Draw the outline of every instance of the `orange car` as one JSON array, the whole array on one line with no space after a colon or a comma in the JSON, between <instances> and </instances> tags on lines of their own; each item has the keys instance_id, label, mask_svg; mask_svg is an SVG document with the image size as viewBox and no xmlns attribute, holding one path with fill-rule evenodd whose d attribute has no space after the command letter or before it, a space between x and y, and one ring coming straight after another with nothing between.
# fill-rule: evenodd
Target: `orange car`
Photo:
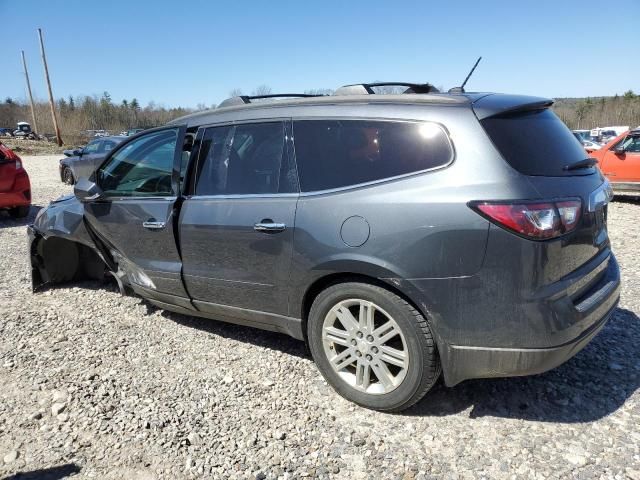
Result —
<instances>
[{"instance_id":1,"label":"orange car","mask_svg":"<svg viewBox=\"0 0 640 480\"><path fill-rule=\"evenodd\" d=\"M590 156L598 160L600 169L609 180L615 191L619 193L631 193L640 194L640 128L623 133L598 150L591 153Z\"/></svg>"}]
</instances>

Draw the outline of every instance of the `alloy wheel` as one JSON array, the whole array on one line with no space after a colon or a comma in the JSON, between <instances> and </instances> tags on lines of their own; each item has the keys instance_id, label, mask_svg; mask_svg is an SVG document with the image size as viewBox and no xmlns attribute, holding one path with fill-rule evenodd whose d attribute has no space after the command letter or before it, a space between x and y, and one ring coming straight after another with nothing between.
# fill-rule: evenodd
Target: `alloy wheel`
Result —
<instances>
[{"instance_id":1,"label":"alloy wheel","mask_svg":"<svg viewBox=\"0 0 640 480\"><path fill-rule=\"evenodd\" d=\"M341 379L355 389L370 394L386 394L396 389L405 378L409 364L409 354L405 338L397 322L385 311L373 302L361 299L348 299L339 302L330 309L323 322L322 336L324 351L331 366Z\"/></svg>"}]
</instances>

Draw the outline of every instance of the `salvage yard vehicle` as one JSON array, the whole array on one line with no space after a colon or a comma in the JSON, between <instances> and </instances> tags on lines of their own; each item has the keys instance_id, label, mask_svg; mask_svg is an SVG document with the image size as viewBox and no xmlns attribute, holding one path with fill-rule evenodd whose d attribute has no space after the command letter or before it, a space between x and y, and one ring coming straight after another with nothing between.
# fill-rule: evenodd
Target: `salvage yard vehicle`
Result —
<instances>
[{"instance_id":1,"label":"salvage yard vehicle","mask_svg":"<svg viewBox=\"0 0 640 480\"><path fill-rule=\"evenodd\" d=\"M102 162L107 154L127 137L113 136L111 137L99 137L89 142L84 148L63 151L66 157L60 160L59 165L59 172L62 182L69 184L75 184L78 178L83 177L89 177L93 172Z\"/></svg>"},{"instance_id":2,"label":"salvage yard vehicle","mask_svg":"<svg viewBox=\"0 0 640 480\"><path fill-rule=\"evenodd\" d=\"M640 128L623 133L598 150L590 153L592 157L598 160L600 168L605 176L610 182L613 188L616 193L626 193L640 195Z\"/></svg>"},{"instance_id":3,"label":"salvage yard vehicle","mask_svg":"<svg viewBox=\"0 0 640 480\"><path fill-rule=\"evenodd\" d=\"M591 153L596 150L599 150L601 147L601 145L595 142L589 140L585 140L582 135L579 134L579 132L574 131L572 132L574 136L580 143L583 147L587 153Z\"/></svg>"},{"instance_id":4,"label":"salvage yard vehicle","mask_svg":"<svg viewBox=\"0 0 640 480\"><path fill-rule=\"evenodd\" d=\"M53 283L113 275L122 291L132 291L156 305L171 311L282 332L307 342L319 370L340 395L367 408L399 412L420 400L443 373L445 385L452 386L466 379L536 374L558 366L577 353L603 328L619 301L620 273L607 233L607 205L612 196L611 187L571 133L550 108L552 100L514 95L456 92L441 95L431 84L402 84L403 94L375 94L375 83L344 86L332 96L286 95L265 103L261 97L232 97L215 110L193 114L127 139L111 152L91 177L78 180L74 196L59 199L41 211L28 231L34 290ZM192 148L186 136L196 136Z\"/></svg>"},{"instance_id":5,"label":"salvage yard vehicle","mask_svg":"<svg viewBox=\"0 0 640 480\"><path fill-rule=\"evenodd\" d=\"M591 153L601 148L601 145L595 142L593 142L588 140L584 140L581 142L584 148L587 152L587 153Z\"/></svg>"},{"instance_id":6,"label":"salvage yard vehicle","mask_svg":"<svg viewBox=\"0 0 640 480\"><path fill-rule=\"evenodd\" d=\"M31 190L29 177L25 169L19 156L10 149L0 142L0 210L6 210L11 217L18 218L26 217L29 213L31 202Z\"/></svg>"}]
</instances>

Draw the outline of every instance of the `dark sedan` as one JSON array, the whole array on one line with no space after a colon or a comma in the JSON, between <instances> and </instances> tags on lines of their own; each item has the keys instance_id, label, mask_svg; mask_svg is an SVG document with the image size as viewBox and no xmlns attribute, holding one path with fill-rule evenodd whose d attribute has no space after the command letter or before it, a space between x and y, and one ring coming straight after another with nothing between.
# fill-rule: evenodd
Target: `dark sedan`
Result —
<instances>
[{"instance_id":1,"label":"dark sedan","mask_svg":"<svg viewBox=\"0 0 640 480\"><path fill-rule=\"evenodd\" d=\"M63 182L69 184L74 184L82 177L89 177L110 151L114 149L117 145L127 138L123 136L113 136L96 138L91 141L83 148L68 152L73 154L60 160L60 177Z\"/></svg>"}]
</instances>

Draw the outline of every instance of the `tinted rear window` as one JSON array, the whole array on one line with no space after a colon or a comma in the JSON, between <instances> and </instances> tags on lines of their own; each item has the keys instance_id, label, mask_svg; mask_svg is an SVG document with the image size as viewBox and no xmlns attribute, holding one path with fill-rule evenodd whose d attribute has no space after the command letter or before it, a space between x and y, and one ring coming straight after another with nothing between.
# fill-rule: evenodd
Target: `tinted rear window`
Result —
<instances>
[{"instance_id":1,"label":"tinted rear window","mask_svg":"<svg viewBox=\"0 0 640 480\"><path fill-rule=\"evenodd\" d=\"M487 118L481 121L484 128L504 158L513 168L526 175L543 176L583 175L594 172L592 168L569 171L565 171L564 167L589 157L581 144L567 127L551 110L543 109L516 113Z\"/></svg>"},{"instance_id":2,"label":"tinted rear window","mask_svg":"<svg viewBox=\"0 0 640 480\"><path fill-rule=\"evenodd\" d=\"M294 142L302 192L317 191L355 185L444 166L453 160L453 150L447 134L438 124L427 122L404 122L349 120L302 120L294 122Z\"/></svg>"}]
</instances>

